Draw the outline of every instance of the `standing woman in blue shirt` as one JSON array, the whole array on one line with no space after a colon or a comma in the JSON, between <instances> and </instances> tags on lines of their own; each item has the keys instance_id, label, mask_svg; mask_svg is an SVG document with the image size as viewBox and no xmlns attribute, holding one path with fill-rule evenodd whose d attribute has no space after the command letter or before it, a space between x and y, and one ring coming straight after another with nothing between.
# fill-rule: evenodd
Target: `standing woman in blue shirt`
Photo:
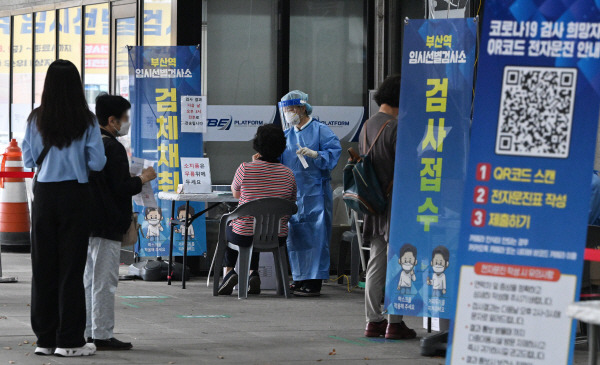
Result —
<instances>
[{"instance_id":1,"label":"standing woman in blue shirt","mask_svg":"<svg viewBox=\"0 0 600 365\"><path fill-rule=\"evenodd\" d=\"M86 311L83 278L90 232L91 195L88 184L89 170L98 171L103 169L106 159L98 125L86 102L80 75L73 63L63 60L57 60L50 65L46 77L40 106L30 114L23 144L24 165L29 168L38 167L37 182L34 187L34 199L32 209L32 285L31 318L32 328L37 337L36 355L85 356L94 354L97 348L92 344L86 344L84 333L86 322Z\"/></svg>"}]
</instances>

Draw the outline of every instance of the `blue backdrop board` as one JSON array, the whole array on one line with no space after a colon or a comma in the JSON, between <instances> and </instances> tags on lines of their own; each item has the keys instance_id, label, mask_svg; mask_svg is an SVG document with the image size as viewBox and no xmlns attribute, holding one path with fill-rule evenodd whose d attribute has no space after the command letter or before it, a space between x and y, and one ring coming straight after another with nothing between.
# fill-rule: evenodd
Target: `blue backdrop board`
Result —
<instances>
[{"instance_id":1,"label":"blue backdrop board","mask_svg":"<svg viewBox=\"0 0 600 365\"><path fill-rule=\"evenodd\" d=\"M405 26L399 119L394 176L394 183L385 306L390 314L449 318L454 312L456 293L446 288L455 275L460 215L466 167L476 42L476 20L464 19L410 20Z\"/></svg>"},{"instance_id":2,"label":"blue backdrop board","mask_svg":"<svg viewBox=\"0 0 600 365\"><path fill-rule=\"evenodd\" d=\"M181 133L181 97L190 95L194 96L201 95L200 53L196 46L174 46L170 47L131 47L129 51L130 61L130 91L132 106L132 156L152 161L159 177L151 183L156 197L160 191L175 191L182 182L180 161L180 157L203 157L202 133ZM139 250L140 256L167 256L169 243L169 223L171 212L171 203L158 200L158 208L139 206L135 205L134 209L139 212L139 222L142 226L142 235ZM205 255L206 248L205 220L203 216L194 221L192 230L188 231L188 255L192 256ZM183 229L174 234L174 256L183 255ZM185 219L185 211L179 212L179 208L185 209L185 202L177 202L175 214ZM204 210L204 203L191 203L191 213Z\"/></svg>"},{"instance_id":3,"label":"blue backdrop board","mask_svg":"<svg viewBox=\"0 0 600 365\"><path fill-rule=\"evenodd\" d=\"M600 14L597 1L535 0L487 0L485 4L469 158L457 267L461 269L459 282L449 284L458 294L451 344L447 358L448 364L571 364L575 325L564 313L568 304L578 299L590 200L590 191L600 98Z\"/></svg>"}]
</instances>

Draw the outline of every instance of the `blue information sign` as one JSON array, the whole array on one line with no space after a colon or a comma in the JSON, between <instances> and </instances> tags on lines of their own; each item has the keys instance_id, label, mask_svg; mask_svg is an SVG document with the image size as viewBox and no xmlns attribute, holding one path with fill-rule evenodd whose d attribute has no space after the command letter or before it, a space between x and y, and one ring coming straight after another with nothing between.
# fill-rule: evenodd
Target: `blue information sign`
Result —
<instances>
[{"instance_id":1,"label":"blue information sign","mask_svg":"<svg viewBox=\"0 0 600 365\"><path fill-rule=\"evenodd\" d=\"M200 67L200 53L196 46L174 46L170 47L133 47L129 50L130 62L130 90L132 106L132 146L133 156L151 161L159 176L152 184L156 197L159 191L167 191L174 192L182 182L180 161L181 157L203 157L202 134L181 132L181 96L201 96ZM167 256L169 245L169 223L171 212L171 203L158 200L158 207L142 206L135 205L135 209L139 212L139 222L142 226L142 236L138 251L141 256ZM195 256L206 254L205 217L200 216L188 230L188 255ZM182 256L184 247L184 229L178 229L174 236L174 256ZM180 202L175 208L176 218L185 219L185 202ZM204 209L204 203L191 203L190 215Z\"/></svg>"},{"instance_id":2,"label":"blue information sign","mask_svg":"<svg viewBox=\"0 0 600 365\"><path fill-rule=\"evenodd\" d=\"M454 314L455 293L447 287L456 270L456 256L466 165L472 95L477 23L472 19L446 19L442 20L411 20L406 24L403 48L403 60L395 167L390 239L388 258L385 306L390 314L422 316L436 316L447 318Z\"/></svg>"},{"instance_id":3,"label":"blue information sign","mask_svg":"<svg viewBox=\"0 0 600 365\"><path fill-rule=\"evenodd\" d=\"M578 299L590 199L590 186L600 98L600 13L594 1L490 0L485 2L468 168L457 265L461 269L458 284L450 282L450 288L458 292L452 340L446 361L453 364L571 364L575 329L573 322L565 314L566 305Z\"/></svg>"}]
</instances>

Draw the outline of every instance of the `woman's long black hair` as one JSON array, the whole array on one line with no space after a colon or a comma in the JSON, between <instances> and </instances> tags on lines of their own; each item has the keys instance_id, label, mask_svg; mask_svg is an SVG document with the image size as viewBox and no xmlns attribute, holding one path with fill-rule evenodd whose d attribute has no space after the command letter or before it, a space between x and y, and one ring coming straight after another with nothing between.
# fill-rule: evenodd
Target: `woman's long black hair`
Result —
<instances>
[{"instance_id":1,"label":"woman's long black hair","mask_svg":"<svg viewBox=\"0 0 600 365\"><path fill-rule=\"evenodd\" d=\"M89 109L85 96L80 75L74 64L66 60L56 60L49 67L46 74L43 92L40 106L32 111L28 118L29 123L35 122L43 140L45 146L55 146L60 149L69 146L73 140L77 140L83 136L88 127L94 124L95 117Z\"/></svg>"}]
</instances>

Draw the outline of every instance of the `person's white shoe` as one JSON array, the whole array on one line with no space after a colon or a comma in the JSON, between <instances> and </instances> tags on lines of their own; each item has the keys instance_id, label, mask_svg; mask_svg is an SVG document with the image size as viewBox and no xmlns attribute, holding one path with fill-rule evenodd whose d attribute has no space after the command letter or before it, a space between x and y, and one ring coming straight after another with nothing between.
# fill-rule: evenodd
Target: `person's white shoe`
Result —
<instances>
[{"instance_id":1,"label":"person's white shoe","mask_svg":"<svg viewBox=\"0 0 600 365\"><path fill-rule=\"evenodd\" d=\"M37 347L34 352L36 355L43 356L47 356L52 355L52 354L54 350L55 349L51 348Z\"/></svg>"},{"instance_id":2,"label":"person's white shoe","mask_svg":"<svg viewBox=\"0 0 600 365\"><path fill-rule=\"evenodd\" d=\"M96 346L92 343L86 343L84 346L76 348L56 348L54 355L61 357L68 357L89 356L94 355L96 351Z\"/></svg>"}]
</instances>

